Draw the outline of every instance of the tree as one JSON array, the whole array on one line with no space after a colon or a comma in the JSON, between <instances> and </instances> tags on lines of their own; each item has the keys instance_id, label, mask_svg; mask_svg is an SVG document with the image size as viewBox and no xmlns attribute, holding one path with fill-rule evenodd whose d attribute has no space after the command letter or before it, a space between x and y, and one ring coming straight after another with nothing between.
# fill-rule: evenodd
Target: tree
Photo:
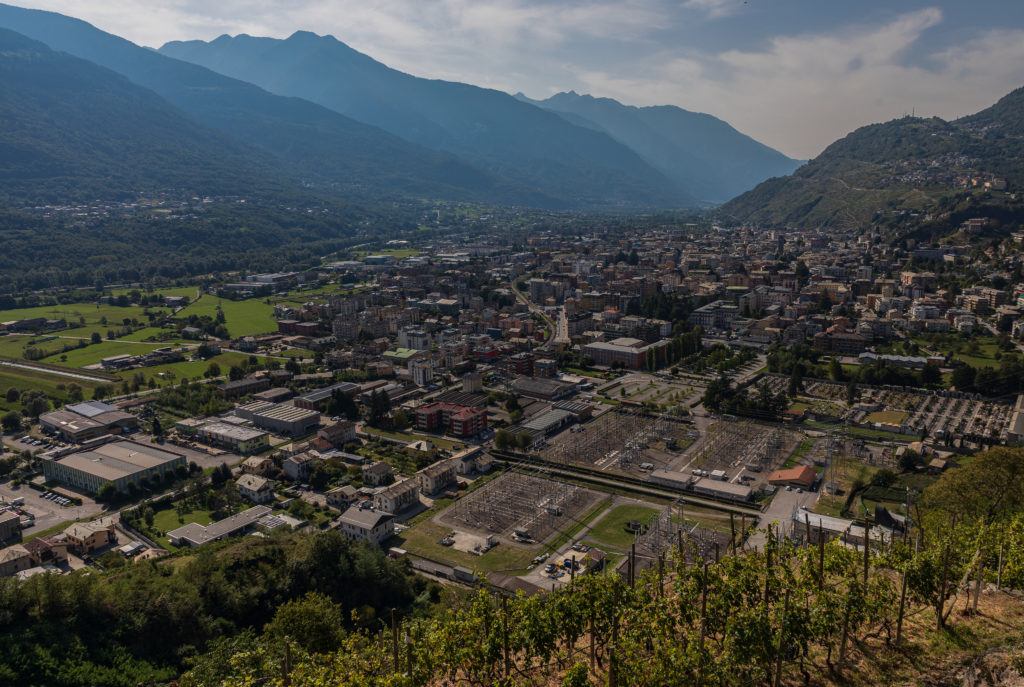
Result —
<instances>
[{"instance_id":1,"label":"tree","mask_svg":"<svg viewBox=\"0 0 1024 687\"><path fill-rule=\"evenodd\" d=\"M977 454L971 462L956 469L945 472L940 479L928 488L922 501L922 506L938 511L945 511L956 517L964 517L990 522L1002 515L1019 512L1024 505L1024 448L996 447Z\"/></svg>"},{"instance_id":2,"label":"tree","mask_svg":"<svg viewBox=\"0 0 1024 687\"><path fill-rule=\"evenodd\" d=\"M886 468L882 468L872 475L870 482L871 485L883 487L889 487L896 481L897 477L896 473L891 470Z\"/></svg>"},{"instance_id":3,"label":"tree","mask_svg":"<svg viewBox=\"0 0 1024 687\"><path fill-rule=\"evenodd\" d=\"M21 393L18 389L14 387L10 387L7 391L5 396L7 403L15 403L19 400Z\"/></svg>"},{"instance_id":4,"label":"tree","mask_svg":"<svg viewBox=\"0 0 1024 687\"><path fill-rule=\"evenodd\" d=\"M387 416L391 409L391 403L390 398L386 392L380 391L375 391L371 393L370 406L370 414L369 423L374 426L378 426Z\"/></svg>"},{"instance_id":5,"label":"tree","mask_svg":"<svg viewBox=\"0 0 1024 687\"><path fill-rule=\"evenodd\" d=\"M532 442L531 436L529 432L525 430L523 430L516 435L516 443L518 448L523 451L527 450Z\"/></svg>"},{"instance_id":6,"label":"tree","mask_svg":"<svg viewBox=\"0 0 1024 687\"><path fill-rule=\"evenodd\" d=\"M98 489L96 493L96 500L105 503L109 503L116 498L118 493L116 487L113 483L108 481L102 484Z\"/></svg>"},{"instance_id":7,"label":"tree","mask_svg":"<svg viewBox=\"0 0 1024 687\"><path fill-rule=\"evenodd\" d=\"M407 429L411 426L411 421L405 410L400 408L394 412L392 419L392 424L395 429L400 431Z\"/></svg>"},{"instance_id":8,"label":"tree","mask_svg":"<svg viewBox=\"0 0 1024 687\"><path fill-rule=\"evenodd\" d=\"M90 339L91 343L96 344L100 343L102 340L101 334L98 332L92 332Z\"/></svg>"},{"instance_id":9,"label":"tree","mask_svg":"<svg viewBox=\"0 0 1024 687\"><path fill-rule=\"evenodd\" d=\"M509 417L510 421L514 424L520 422L523 416L523 410L517 409L509 413Z\"/></svg>"},{"instance_id":10,"label":"tree","mask_svg":"<svg viewBox=\"0 0 1024 687\"><path fill-rule=\"evenodd\" d=\"M239 380L245 377L245 370L241 367L237 365L232 365L229 369L228 375L230 380L235 381Z\"/></svg>"},{"instance_id":11,"label":"tree","mask_svg":"<svg viewBox=\"0 0 1024 687\"><path fill-rule=\"evenodd\" d=\"M152 425L151 432L154 437L162 437L164 433L163 430L162 425L158 417L154 417L152 421Z\"/></svg>"},{"instance_id":12,"label":"tree","mask_svg":"<svg viewBox=\"0 0 1024 687\"><path fill-rule=\"evenodd\" d=\"M79 402L83 400L83 392L82 388L79 384L72 382L67 387L68 400L72 402Z\"/></svg>"},{"instance_id":13,"label":"tree","mask_svg":"<svg viewBox=\"0 0 1024 687\"><path fill-rule=\"evenodd\" d=\"M209 378L217 377L221 376L221 369L218 363L214 362L210 362L204 374L204 377Z\"/></svg>"},{"instance_id":14,"label":"tree","mask_svg":"<svg viewBox=\"0 0 1024 687\"><path fill-rule=\"evenodd\" d=\"M495 448L501 451L505 450L509 448L514 439L513 435L508 431L502 428L497 430L494 437L494 442Z\"/></svg>"},{"instance_id":15,"label":"tree","mask_svg":"<svg viewBox=\"0 0 1024 687\"><path fill-rule=\"evenodd\" d=\"M842 380L844 376L841 364L839 362L838 358L834 357L829 361L829 375L832 380L837 382Z\"/></svg>"},{"instance_id":16,"label":"tree","mask_svg":"<svg viewBox=\"0 0 1024 687\"><path fill-rule=\"evenodd\" d=\"M22 418L20 414L16 411L12 410L4 414L0 420L0 424L6 432L16 432L21 428Z\"/></svg>"},{"instance_id":17,"label":"tree","mask_svg":"<svg viewBox=\"0 0 1024 687\"><path fill-rule=\"evenodd\" d=\"M846 401L849 406L854 405L860 396L860 393L855 380L852 377L848 382L846 389Z\"/></svg>"},{"instance_id":18,"label":"tree","mask_svg":"<svg viewBox=\"0 0 1024 687\"><path fill-rule=\"evenodd\" d=\"M916 469L919 458L918 453L907 448L900 457L899 464L900 469L905 472L909 472Z\"/></svg>"},{"instance_id":19,"label":"tree","mask_svg":"<svg viewBox=\"0 0 1024 687\"><path fill-rule=\"evenodd\" d=\"M975 382L977 370L969 365L961 365L954 368L952 374L952 385L959 391L969 391L973 390Z\"/></svg>"},{"instance_id":20,"label":"tree","mask_svg":"<svg viewBox=\"0 0 1024 687\"><path fill-rule=\"evenodd\" d=\"M112 392L112 386L105 384L99 384L94 388L92 396L94 400L101 400L110 396Z\"/></svg>"},{"instance_id":21,"label":"tree","mask_svg":"<svg viewBox=\"0 0 1024 687\"><path fill-rule=\"evenodd\" d=\"M32 389L21 395L21 402L24 407L26 416L34 419L43 413L50 409L51 405L49 400L41 389Z\"/></svg>"},{"instance_id":22,"label":"tree","mask_svg":"<svg viewBox=\"0 0 1024 687\"><path fill-rule=\"evenodd\" d=\"M921 381L923 386L933 388L941 385L942 381L942 374L940 368L933 363L928 363L921 369Z\"/></svg>"},{"instance_id":23,"label":"tree","mask_svg":"<svg viewBox=\"0 0 1024 687\"><path fill-rule=\"evenodd\" d=\"M338 648L344 639L344 618L341 607L324 594L316 592L309 592L302 598L285 603L278 608L272 620L264 628L265 635L275 641L280 642L289 640L294 641L308 652L326 653Z\"/></svg>"}]
</instances>

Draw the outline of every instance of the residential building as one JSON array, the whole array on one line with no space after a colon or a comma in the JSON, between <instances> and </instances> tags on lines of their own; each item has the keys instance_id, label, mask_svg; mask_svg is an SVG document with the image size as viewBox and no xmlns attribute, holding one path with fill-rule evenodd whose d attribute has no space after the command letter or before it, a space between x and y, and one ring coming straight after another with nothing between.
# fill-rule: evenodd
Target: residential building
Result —
<instances>
[{"instance_id":1,"label":"residential building","mask_svg":"<svg viewBox=\"0 0 1024 687\"><path fill-rule=\"evenodd\" d=\"M467 437L475 435L487 428L487 416L486 409L474 406L467 406L436 401L415 409L416 423L417 428L423 431L446 432L459 437Z\"/></svg>"},{"instance_id":2,"label":"residential building","mask_svg":"<svg viewBox=\"0 0 1024 687\"><path fill-rule=\"evenodd\" d=\"M332 488L325 493L327 506L343 511L358 500L358 490L351 485L343 485L343 486Z\"/></svg>"},{"instance_id":3,"label":"residential building","mask_svg":"<svg viewBox=\"0 0 1024 687\"><path fill-rule=\"evenodd\" d=\"M99 522L92 522L88 523L76 523L65 529L64 534L69 548L80 554L89 553L106 546L116 541L113 524L103 524Z\"/></svg>"},{"instance_id":4,"label":"residential building","mask_svg":"<svg viewBox=\"0 0 1024 687\"><path fill-rule=\"evenodd\" d=\"M339 518L341 532L355 541L362 541L379 545L391 537L394 533L394 517L387 513L371 509L352 506L345 511Z\"/></svg>"},{"instance_id":5,"label":"residential building","mask_svg":"<svg viewBox=\"0 0 1024 687\"><path fill-rule=\"evenodd\" d=\"M15 511L0 511L0 541L6 541L19 538L21 534L20 516Z\"/></svg>"},{"instance_id":6,"label":"residential building","mask_svg":"<svg viewBox=\"0 0 1024 687\"><path fill-rule=\"evenodd\" d=\"M417 479L408 479L403 482L399 482L383 489L374 495L374 504L377 509L392 514L397 513L419 503L419 487Z\"/></svg>"},{"instance_id":7,"label":"residential building","mask_svg":"<svg viewBox=\"0 0 1024 687\"><path fill-rule=\"evenodd\" d=\"M456 481L457 460L448 459L437 462L420 470L416 474L416 478L419 482L420 492L424 494L433 494L444 490L454 485Z\"/></svg>"},{"instance_id":8,"label":"residential building","mask_svg":"<svg viewBox=\"0 0 1024 687\"><path fill-rule=\"evenodd\" d=\"M390 480L391 466L383 461L376 461L362 466L362 480L366 485L373 486L381 486L385 484Z\"/></svg>"},{"instance_id":9,"label":"residential building","mask_svg":"<svg viewBox=\"0 0 1024 687\"><path fill-rule=\"evenodd\" d=\"M242 497L247 499L257 504L264 504L269 503L274 500L274 481L255 475L247 474L239 477L236 481L237 488Z\"/></svg>"},{"instance_id":10,"label":"residential building","mask_svg":"<svg viewBox=\"0 0 1024 687\"><path fill-rule=\"evenodd\" d=\"M286 458L282 463L282 470L291 480L301 482L307 480L312 473L315 462L312 456L306 453L302 453Z\"/></svg>"}]
</instances>

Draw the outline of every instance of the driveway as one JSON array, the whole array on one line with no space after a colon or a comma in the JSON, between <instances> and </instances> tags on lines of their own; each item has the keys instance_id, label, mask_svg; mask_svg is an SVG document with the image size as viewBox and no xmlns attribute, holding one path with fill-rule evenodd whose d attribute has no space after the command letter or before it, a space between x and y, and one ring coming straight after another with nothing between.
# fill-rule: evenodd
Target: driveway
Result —
<instances>
[{"instance_id":1,"label":"driveway","mask_svg":"<svg viewBox=\"0 0 1024 687\"><path fill-rule=\"evenodd\" d=\"M806 491L799 493L795 487L790 491L786 491L784 486L777 492L766 511L762 515L758 525L758 531L751 535L747 542L747 546L756 550L760 550L766 540L763 530L774 524L778 524L780 533L784 536L790 533L793 526L792 515L799 508L811 508L818 498L819 493Z\"/></svg>"},{"instance_id":2,"label":"driveway","mask_svg":"<svg viewBox=\"0 0 1024 687\"><path fill-rule=\"evenodd\" d=\"M42 498L43 493L24 485L17 487L11 486L10 482L5 480L0 486L0 498L9 502L16 498L24 498L25 502L21 509L35 516L34 524L30 527L22 530L22 536L27 539L39 532L64 522L85 518L90 518L102 512L103 507L87 497L79 495L83 500L83 506L62 506L52 501ZM58 486L57 491L64 494L71 494L76 493Z\"/></svg>"}]
</instances>

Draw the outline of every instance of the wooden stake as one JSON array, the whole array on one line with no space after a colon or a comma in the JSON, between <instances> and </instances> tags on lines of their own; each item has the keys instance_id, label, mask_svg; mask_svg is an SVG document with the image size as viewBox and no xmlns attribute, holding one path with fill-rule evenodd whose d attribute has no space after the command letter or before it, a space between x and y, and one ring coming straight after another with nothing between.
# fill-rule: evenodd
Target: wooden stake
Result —
<instances>
[{"instance_id":1,"label":"wooden stake","mask_svg":"<svg viewBox=\"0 0 1024 687\"><path fill-rule=\"evenodd\" d=\"M285 687L290 687L291 659L290 642L286 637L284 645L285 653L282 663L282 680Z\"/></svg>"},{"instance_id":2,"label":"wooden stake","mask_svg":"<svg viewBox=\"0 0 1024 687\"><path fill-rule=\"evenodd\" d=\"M736 550L736 538L735 521L734 514L730 511L730 525L732 538L731 541L732 552L735 554Z\"/></svg>"},{"instance_id":3,"label":"wooden stake","mask_svg":"<svg viewBox=\"0 0 1024 687\"><path fill-rule=\"evenodd\" d=\"M510 662L508 628L508 615L507 602L508 600L506 596L502 596L502 612L503 634L503 645L504 671L506 679L509 677L511 671Z\"/></svg>"},{"instance_id":4,"label":"wooden stake","mask_svg":"<svg viewBox=\"0 0 1024 687\"><path fill-rule=\"evenodd\" d=\"M809 520L809 516L805 511L805 521L806 543L808 546L811 545L811 528Z\"/></svg>"},{"instance_id":5,"label":"wooden stake","mask_svg":"<svg viewBox=\"0 0 1024 687\"><path fill-rule=\"evenodd\" d=\"M660 597L664 596L664 555L659 553L658 562L658 596Z\"/></svg>"},{"instance_id":6,"label":"wooden stake","mask_svg":"<svg viewBox=\"0 0 1024 687\"><path fill-rule=\"evenodd\" d=\"M785 633L785 626L790 598L790 592L788 589L785 594L783 612L780 628L779 640L777 649L776 670L775 672L774 687L780 687L783 657Z\"/></svg>"},{"instance_id":7,"label":"wooden stake","mask_svg":"<svg viewBox=\"0 0 1024 687\"><path fill-rule=\"evenodd\" d=\"M977 615L979 598L981 593L984 565L984 558L983 556L979 559L974 597L973 602L972 613Z\"/></svg>"},{"instance_id":8,"label":"wooden stake","mask_svg":"<svg viewBox=\"0 0 1024 687\"><path fill-rule=\"evenodd\" d=\"M613 608L614 608L613 615L611 644L609 662L608 683L609 687L616 687L617 672L616 651L616 647L618 636L618 614L619 588L617 582L614 589Z\"/></svg>"},{"instance_id":9,"label":"wooden stake","mask_svg":"<svg viewBox=\"0 0 1024 687\"><path fill-rule=\"evenodd\" d=\"M703 678L703 657L706 629L706 611L708 591L708 564L705 563L703 569L701 604L701 613L699 635L698 677L696 684L697 687L701 687Z\"/></svg>"},{"instance_id":10,"label":"wooden stake","mask_svg":"<svg viewBox=\"0 0 1024 687\"><path fill-rule=\"evenodd\" d=\"M1001 588L1001 577L1003 565L1004 541L1000 541L1000 546L998 559L997 578L997 588Z\"/></svg>"},{"instance_id":11,"label":"wooden stake","mask_svg":"<svg viewBox=\"0 0 1024 687\"><path fill-rule=\"evenodd\" d=\"M824 538L823 534L819 529L818 551L819 549L819 578L818 585L819 591L823 589L824 575Z\"/></svg>"},{"instance_id":12,"label":"wooden stake","mask_svg":"<svg viewBox=\"0 0 1024 687\"><path fill-rule=\"evenodd\" d=\"M399 656L399 642L398 627L396 609L392 608L391 611L392 636L393 648L393 660L394 672L397 673L400 671Z\"/></svg>"},{"instance_id":13,"label":"wooden stake","mask_svg":"<svg viewBox=\"0 0 1024 687\"><path fill-rule=\"evenodd\" d=\"M901 592L896 633L896 648L900 646L901 641L907 591L907 584L908 586L906 570L901 573Z\"/></svg>"},{"instance_id":14,"label":"wooden stake","mask_svg":"<svg viewBox=\"0 0 1024 687\"><path fill-rule=\"evenodd\" d=\"M863 574L863 582L866 589L868 581L868 576L870 557L870 523L866 523L865 528Z\"/></svg>"}]
</instances>

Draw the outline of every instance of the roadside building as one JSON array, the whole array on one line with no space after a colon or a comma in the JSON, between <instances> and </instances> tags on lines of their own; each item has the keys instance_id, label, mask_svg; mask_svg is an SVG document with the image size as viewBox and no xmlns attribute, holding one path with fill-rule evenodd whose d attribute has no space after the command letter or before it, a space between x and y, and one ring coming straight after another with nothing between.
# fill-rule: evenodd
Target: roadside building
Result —
<instances>
[{"instance_id":1,"label":"roadside building","mask_svg":"<svg viewBox=\"0 0 1024 687\"><path fill-rule=\"evenodd\" d=\"M419 482L420 492L424 494L432 494L440 492L454 485L456 481L457 460L447 459L421 469L416 474L416 478Z\"/></svg>"},{"instance_id":2,"label":"roadside building","mask_svg":"<svg viewBox=\"0 0 1024 687\"><path fill-rule=\"evenodd\" d=\"M0 541L6 541L19 538L21 534L21 528L20 517L15 511L2 511L0 514Z\"/></svg>"},{"instance_id":3,"label":"roadside building","mask_svg":"<svg viewBox=\"0 0 1024 687\"><path fill-rule=\"evenodd\" d=\"M195 523L190 523L167 533L170 543L175 546L188 546L193 547L242 533L253 527L261 519L271 514L271 508L263 505L258 505L206 526Z\"/></svg>"},{"instance_id":4,"label":"roadside building","mask_svg":"<svg viewBox=\"0 0 1024 687\"><path fill-rule=\"evenodd\" d=\"M113 524L105 525L98 522L76 523L65 529L64 534L69 548L80 554L88 553L104 547L116 541Z\"/></svg>"},{"instance_id":5,"label":"roadside building","mask_svg":"<svg viewBox=\"0 0 1024 687\"><path fill-rule=\"evenodd\" d=\"M237 488L241 496L257 504L264 504L269 503L274 500L274 481L255 475L247 474L240 477L236 480Z\"/></svg>"},{"instance_id":6,"label":"roadside building","mask_svg":"<svg viewBox=\"0 0 1024 687\"><path fill-rule=\"evenodd\" d=\"M374 504L377 509L392 514L397 513L419 503L419 487L417 479L408 479L403 482L399 482L383 489L374 495Z\"/></svg>"},{"instance_id":7,"label":"roadside building","mask_svg":"<svg viewBox=\"0 0 1024 687\"><path fill-rule=\"evenodd\" d=\"M385 484L390 478L391 470L391 466L385 462L381 461L376 461L362 466L362 481L369 486L380 486Z\"/></svg>"},{"instance_id":8,"label":"roadside building","mask_svg":"<svg viewBox=\"0 0 1024 687\"><path fill-rule=\"evenodd\" d=\"M777 486L787 486L798 487L808 489L813 485L817 478L817 473L811 466L798 466L793 468L776 471L769 476L769 484Z\"/></svg>"},{"instance_id":9,"label":"roadside building","mask_svg":"<svg viewBox=\"0 0 1024 687\"><path fill-rule=\"evenodd\" d=\"M340 517L340 531L350 538L356 541L363 541L379 545L394 534L394 517L390 514L371 509L352 506L345 511Z\"/></svg>"},{"instance_id":10,"label":"roadside building","mask_svg":"<svg viewBox=\"0 0 1024 687\"><path fill-rule=\"evenodd\" d=\"M292 480L301 482L307 480L312 473L315 462L312 456L307 453L301 453L285 459L282 464L282 471Z\"/></svg>"}]
</instances>

